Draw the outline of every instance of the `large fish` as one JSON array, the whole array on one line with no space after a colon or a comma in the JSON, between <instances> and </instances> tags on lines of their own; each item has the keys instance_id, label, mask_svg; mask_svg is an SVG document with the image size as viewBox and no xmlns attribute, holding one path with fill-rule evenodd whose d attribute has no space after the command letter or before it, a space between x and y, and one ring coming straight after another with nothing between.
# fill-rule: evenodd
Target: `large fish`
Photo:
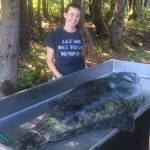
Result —
<instances>
[{"instance_id":1,"label":"large fish","mask_svg":"<svg viewBox=\"0 0 150 150\"><path fill-rule=\"evenodd\" d=\"M134 115L143 100L143 94L142 89L140 83L140 78L135 73L127 72L122 72L118 73L114 73L106 77L101 78L93 80L86 82L75 88L61 99L49 104L49 113L45 115L41 121L28 133L14 142L11 146L16 150L32 150L41 145L47 142L51 141L55 141L62 140L76 136L80 134L94 129L115 128L119 130L124 130L133 131L134 127Z\"/></svg>"}]
</instances>

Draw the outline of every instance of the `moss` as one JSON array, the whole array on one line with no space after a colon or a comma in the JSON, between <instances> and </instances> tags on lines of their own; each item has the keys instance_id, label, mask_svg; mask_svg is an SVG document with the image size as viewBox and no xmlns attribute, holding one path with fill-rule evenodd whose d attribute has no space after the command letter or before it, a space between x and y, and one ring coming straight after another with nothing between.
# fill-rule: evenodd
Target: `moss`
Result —
<instances>
[{"instance_id":1,"label":"moss","mask_svg":"<svg viewBox=\"0 0 150 150\"><path fill-rule=\"evenodd\" d=\"M12 82L9 80L5 80L1 83L1 87L0 88L2 92L5 96L12 94L16 92L16 89Z\"/></svg>"}]
</instances>

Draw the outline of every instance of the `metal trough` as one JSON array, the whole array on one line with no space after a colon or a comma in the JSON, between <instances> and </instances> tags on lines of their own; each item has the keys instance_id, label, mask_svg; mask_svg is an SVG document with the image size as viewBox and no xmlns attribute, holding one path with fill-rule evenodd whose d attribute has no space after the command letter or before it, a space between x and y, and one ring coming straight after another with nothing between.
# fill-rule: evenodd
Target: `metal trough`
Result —
<instances>
[{"instance_id":1,"label":"metal trough","mask_svg":"<svg viewBox=\"0 0 150 150\"><path fill-rule=\"evenodd\" d=\"M106 62L87 68L83 70L53 81L42 84L36 87L25 90L4 98L0 100L0 143L7 144L8 140L3 137L6 137L11 140L14 140L19 137L23 135L37 123L48 110L47 104L52 101L54 101L62 97L72 89L77 86L85 82L93 79L102 77L110 74L113 72L120 72L124 71L133 72L137 73L140 76L143 90L145 96L145 100L138 111L135 115L136 124L134 133L121 132L116 129L108 129L91 131L87 133L65 140L53 143L49 143L42 146L37 150L88 150L113 150L111 149L118 150L130 149L134 150L136 145L136 150L148 150L149 127L150 111L150 65L148 64L130 62L124 61L115 60L111 60ZM130 144L134 142L137 144ZM119 147L120 144L122 148Z\"/></svg>"}]
</instances>

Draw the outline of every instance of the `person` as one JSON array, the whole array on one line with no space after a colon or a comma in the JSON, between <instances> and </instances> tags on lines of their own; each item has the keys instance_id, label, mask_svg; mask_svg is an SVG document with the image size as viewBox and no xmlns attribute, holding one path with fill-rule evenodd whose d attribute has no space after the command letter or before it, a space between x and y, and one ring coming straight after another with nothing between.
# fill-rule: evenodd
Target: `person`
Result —
<instances>
[{"instance_id":1,"label":"person","mask_svg":"<svg viewBox=\"0 0 150 150\"><path fill-rule=\"evenodd\" d=\"M75 3L72 3L68 4L64 13L65 23L64 25L57 28L48 33L47 39L46 39L45 43L47 51L47 62L48 66L55 76L57 78L70 74L83 69L86 67L85 63L85 59L89 56L92 50L92 42L91 37L87 29L85 28L81 14L81 9L79 5Z\"/></svg>"}]
</instances>

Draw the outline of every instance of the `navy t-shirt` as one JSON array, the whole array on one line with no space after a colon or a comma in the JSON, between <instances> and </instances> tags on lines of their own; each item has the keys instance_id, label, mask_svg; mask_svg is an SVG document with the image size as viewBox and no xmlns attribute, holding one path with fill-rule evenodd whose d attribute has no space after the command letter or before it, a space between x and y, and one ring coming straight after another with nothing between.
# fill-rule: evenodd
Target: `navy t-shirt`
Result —
<instances>
[{"instance_id":1,"label":"navy t-shirt","mask_svg":"<svg viewBox=\"0 0 150 150\"><path fill-rule=\"evenodd\" d=\"M80 70L85 68L85 64L83 58L81 57L82 41L81 36L78 30L76 32L70 33L63 29L65 28L62 27L60 27L54 30L49 33L45 42L45 45L53 49L54 49L54 51L55 65L57 69L62 75L66 75Z\"/></svg>"}]
</instances>

